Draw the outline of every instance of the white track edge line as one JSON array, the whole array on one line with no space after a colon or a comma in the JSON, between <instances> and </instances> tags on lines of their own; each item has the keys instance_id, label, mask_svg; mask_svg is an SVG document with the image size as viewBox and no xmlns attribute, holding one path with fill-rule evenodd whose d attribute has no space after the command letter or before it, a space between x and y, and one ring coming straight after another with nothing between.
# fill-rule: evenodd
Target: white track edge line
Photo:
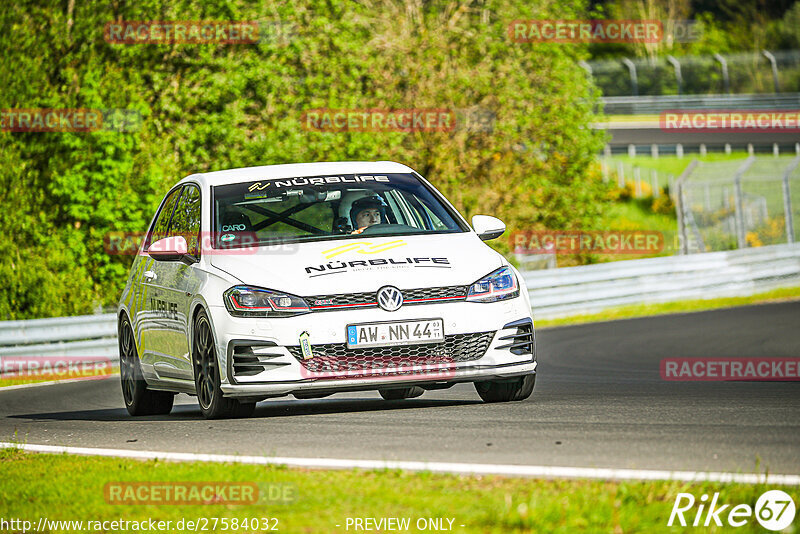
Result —
<instances>
[{"instance_id":1,"label":"white track edge line","mask_svg":"<svg viewBox=\"0 0 800 534\"><path fill-rule=\"evenodd\" d=\"M759 484L800 485L800 475L682 471L546 466L407 461L362 460L352 459L247 456L151 451L142 451L126 449L93 448L0 442L0 449L17 448L26 452L53 453L154 460L218 462L325 469L395 469L455 474L486 475L501 475L517 477L556 478L582 478L612 480L661 480L691 482L707 482Z\"/></svg>"}]
</instances>

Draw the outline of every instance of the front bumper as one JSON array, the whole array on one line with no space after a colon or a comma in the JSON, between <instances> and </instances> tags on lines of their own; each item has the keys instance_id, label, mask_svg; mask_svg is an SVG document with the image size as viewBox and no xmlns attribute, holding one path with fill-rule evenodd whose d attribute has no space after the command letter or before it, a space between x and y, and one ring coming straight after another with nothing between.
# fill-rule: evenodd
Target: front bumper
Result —
<instances>
[{"instance_id":1,"label":"front bumper","mask_svg":"<svg viewBox=\"0 0 800 534\"><path fill-rule=\"evenodd\" d=\"M454 302L404 307L392 313L375 308L307 314L291 318L269 319L236 318L230 316L224 307L210 307L210 318L214 327L221 374L221 388L225 396L256 399L294 394L298 396L320 396L338 392L418 385L431 389L446 387L455 383L510 378L536 372L534 331L529 308L524 297L493 303ZM442 318L447 342L439 346L422 345L370 350L369 356L350 358L359 352L344 349L347 324ZM304 361L298 350L300 334L307 331L316 357ZM530 339L530 350L519 343L520 339Z\"/></svg>"}]
</instances>

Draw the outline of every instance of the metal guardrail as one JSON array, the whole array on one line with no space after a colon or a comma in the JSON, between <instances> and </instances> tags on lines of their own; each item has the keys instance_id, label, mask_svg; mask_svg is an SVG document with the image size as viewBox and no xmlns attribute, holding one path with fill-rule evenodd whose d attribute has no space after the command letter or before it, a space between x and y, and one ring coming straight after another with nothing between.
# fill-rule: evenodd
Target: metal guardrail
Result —
<instances>
[{"instance_id":1,"label":"metal guardrail","mask_svg":"<svg viewBox=\"0 0 800 534\"><path fill-rule=\"evenodd\" d=\"M548 318L594 312L620 305L650 303L725 296L744 296L776 287L800 285L800 243L731 251L633 260L592 265L521 272L529 288L535 319ZM0 374L4 358L34 357L85 356L89 362L101 355L116 360L118 353L116 335L116 316L112 314L0 322Z\"/></svg>"},{"instance_id":2,"label":"metal guardrail","mask_svg":"<svg viewBox=\"0 0 800 534\"><path fill-rule=\"evenodd\" d=\"M106 314L13 321L0 321L0 347L6 347L10 345L29 345L39 343L47 343L57 340L63 342L116 336L117 326L115 313Z\"/></svg>"},{"instance_id":3,"label":"metal guardrail","mask_svg":"<svg viewBox=\"0 0 800 534\"><path fill-rule=\"evenodd\" d=\"M605 96L680 95L770 93L777 94L798 90L797 75L800 64L800 50L784 50L774 51L763 50L722 55L718 54L694 56L670 56L605 59L578 63L593 79Z\"/></svg>"},{"instance_id":4,"label":"metal guardrail","mask_svg":"<svg viewBox=\"0 0 800 534\"><path fill-rule=\"evenodd\" d=\"M529 289L535 319L550 318L582 313L590 313L617 306L730 296L745 296L774 288L800 285L800 244L778 245L740 250L624 261L522 273Z\"/></svg>"},{"instance_id":5,"label":"metal guardrail","mask_svg":"<svg viewBox=\"0 0 800 534\"><path fill-rule=\"evenodd\" d=\"M116 314L108 314L0 322L0 375L8 368L13 371L14 367L8 362L16 362L38 358L49 358L53 360L68 358L71 364L91 363L110 358L112 365L116 365L118 353Z\"/></svg>"},{"instance_id":6,"label":"metal guardrail","mask_svg":"<svg viewBox=\"0 0 800 534\"><path fill-rule=\"evenodd\" d=\"M800 107L800 93L782 93L780 94L751 94L683 95L602 97L601 101L603 105L603 112L607 115L656 115L665 111L682 110L702 110L706 111L723 110L795 110Z\"/></svg>"}]
</instances>

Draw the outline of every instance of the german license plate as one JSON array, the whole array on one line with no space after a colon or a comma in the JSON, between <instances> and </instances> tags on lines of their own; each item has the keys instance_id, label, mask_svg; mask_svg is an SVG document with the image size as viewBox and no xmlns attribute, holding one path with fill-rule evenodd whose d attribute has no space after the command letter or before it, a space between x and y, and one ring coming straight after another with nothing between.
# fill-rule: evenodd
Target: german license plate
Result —
<instances>
[{"instance_id":1,"label":"german license plate","mask_svg":"<svg viewBox=\"0 0 800 534\"><path fill-rule=\"evenodd\" d=\"M347 348L381 347L407 344L434 343L440 343L444 341L443 324L443 319L430 319L426 320L420 320L356 324L347 326Z\"/></svg>"}]
</instances>

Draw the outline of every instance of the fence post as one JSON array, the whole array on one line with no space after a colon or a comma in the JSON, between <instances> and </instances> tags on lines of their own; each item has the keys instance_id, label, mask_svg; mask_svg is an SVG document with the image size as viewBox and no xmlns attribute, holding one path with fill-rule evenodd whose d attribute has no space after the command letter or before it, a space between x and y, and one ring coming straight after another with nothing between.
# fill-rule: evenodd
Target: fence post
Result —
<instances>
[{"instance_id":1,"label":"fence post","mask_svg":"<svg viewBox=\"0 0 800 534\"><path fill-rule=\"evenodd\" d=\"M622 161L618 161L617 170L617 179L618 185L621 189L625 187L625 185L624 166Z\"/></svg>"},{"instance_id":2,"label":"fence post","mask_svg":"<svg viewBox=\"0 0 800 534\"><path fill-rule=\"evenodd\" d=\"M677 94L680 95L682 94L682 88L683 82L680 63L675 57L671 55L667 55L666 58L669 63L673 65L677 84Z\"/></svg>"},{"instance_id":3,"label":"fence post","mask_svg":"<svg viewBox=\"0 0 800 534\"><path fill-rule=\"evenodd\" d=\"M628 69L630 74L631 82L632 96L638 96L638 81L636 67L634 63L628 58L623 58L622 62Z\"/></svg>"},{"instance_id":4,"label":"fence post","mask_svg":"<svg viewBox=\"0 0 800 534\"><path fill-rule=\"evenodd\" d=\"M782 179L783 199L785 218L785 224L787 235L787 243L792 244L794 241L794 234L793 217L790 193L790 187L789 180L790 176L794 170L800 163L800 156L798 156L790 163L784 171Z\"/></svg>"},{"instance_id":5,"label":"fence post","mask_svg":"<svg viewBox=\"0 0 800 534\"><path fill-rule=\"evenodd\" d=\"M653 193L653 198L658 198L660 195L659 187L658 174L656 170L651 170L651 185Z\"/></svg>"},{"instance_id":6,"label":"fence post","mask_svg":"<svg viewBox=\"0 0 800 534\"><path fill-rule=\"evenodd\" d=\"M638 166L634 168L635 192L635 198L641 198L642 194L641 175L641 171Z\"/></svg>"},{"instance_id":7,"label":"fence post","mask_svg":"<svg viewBox=\"0 0 800 534\"><path fill-rule=\"evenodd\" d=\"M742 249L746 248L746 243L744 223L743 200L743 195L741 185L741 180L743 175L755 161L755 157L750 156L736 172L734 179L735 193L735 200L736 228L738 249Z\"/></svg>"},{"instance_id":8,"label":"fence post","mask_svg":"<svg viewBox=\"0 0 800 534\"><path fill-rule=\"evenodd\" d=\"M746 248L746 242L743 218L743 205L742 198L741 181L737 178L734 183L735 199L735 217L737 240L737 247L740 249Z\"/></svg>"},{"instance_id":9,"label":"fence post","mask_svg":"<svg viewBox=\"0 0 800 534\"><path fill-rule=\"evenodd\" d=\"M777 64L775 56L770 52L765 50L761 52L767 59L771 64L774 86L774 92L779 94L779 84Z\"/></svg>"},{"instance_id":10,"label":"fence post","mask_svg":"<svg viewBox=\"0 0 800 534\"><path fill-rule=\"evenodd\" d=\"M686 201L684 191L684 182L691 174L699 162L695 158L688 166L678 179L674 182L676 210L678 225L678 234L680 242L680 246L679 253L684 255L689 253L687 229L686 224Z\"/></svg>"},{"instance_id":11,"label":"fence post","mask_svg":"<svg viewBox=\"0 0 800 534\"><path fill-rule=\"evenodd\" d=\"M683 186L680 182L676 182L674 190L678 228L679 250L676 252L681 255L685 255L688 254L688 250L686 238L686 232L684 210Z\"/></svg>"},{"instance_id":12,"label":"fence post","mask_svg":"<svg viewBox=\"0 0 800 534\"><path fill-rule=\"evenodd\" d=\"M728 69L727 63L724 57L719 54L720 53L716 53L712 56L721 64L721 70L723 79L724 91L726 94L730 93L730 87Z\"/></svg>"}]
</instances>

